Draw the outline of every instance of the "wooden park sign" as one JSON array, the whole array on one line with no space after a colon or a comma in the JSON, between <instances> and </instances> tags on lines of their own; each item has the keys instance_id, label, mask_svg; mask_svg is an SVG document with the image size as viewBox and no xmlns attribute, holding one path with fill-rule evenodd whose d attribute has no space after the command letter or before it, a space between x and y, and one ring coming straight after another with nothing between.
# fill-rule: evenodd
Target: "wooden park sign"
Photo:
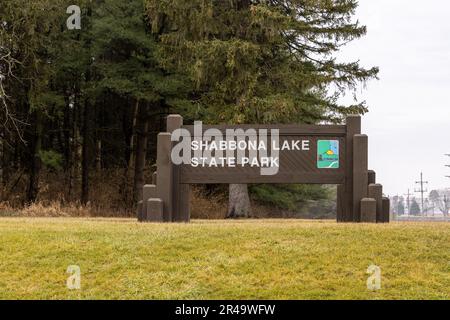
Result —
<instances>
[{"instance_id":1,"label":"wooden park sign","mask_svg":"<svg viewBox=\"0 0 450 320\"><path fill-rule=\"evenodd\" d=\"M368 171L368 136L361 134L361 116L348 116L345 125L228 125L206 126L197 121L192 125L183 125L183 118L178 115L170 115L167 119L167 132L158 134L157 159L157 169L153 176L153 184L145 185L143 191L143 199L138 203L138 221L171 222L189 222L190 216L189 201L191 184L221 184L275 183L322 184L337 184L337 222L389 222L389 199L382 196L382 186L375 183L375 171Z\"/></svg>"}]
</instances>

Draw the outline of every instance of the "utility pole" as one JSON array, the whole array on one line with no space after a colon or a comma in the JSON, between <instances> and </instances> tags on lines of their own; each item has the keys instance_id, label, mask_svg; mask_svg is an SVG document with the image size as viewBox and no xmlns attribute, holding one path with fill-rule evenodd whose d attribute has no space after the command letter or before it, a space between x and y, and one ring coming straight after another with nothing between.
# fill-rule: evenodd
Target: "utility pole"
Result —
<instances>
[{"instance_id":1,"label":"utility pole","mask_svg":"<svg viewBox=\"0 0 450 320\"><path fill-rule=\"evenodd\" d=\"M403 194L406 196L407 196L407 210L409 216L410 213L410 197L412 194L411 195L410 190L409 188L407 194Z\"/></svg>"},{"instance_id":2,"label":"utility pole","mask_svg":"<svg viewBox=\"0 0 450 320\"><path fill-rule=\"evenodd\" d=\"M415 192L419 192L421 195L421 208L422 214L423 216L424 210L424 193L429 191L426 189L424 189L424 184L428 185L428 181L424 181L423 178L423 174L421 171L420 176L420 181L417 181L414 183L419 184L420 188L417 190L416 188Z\"/></svg>"}]
</instances>

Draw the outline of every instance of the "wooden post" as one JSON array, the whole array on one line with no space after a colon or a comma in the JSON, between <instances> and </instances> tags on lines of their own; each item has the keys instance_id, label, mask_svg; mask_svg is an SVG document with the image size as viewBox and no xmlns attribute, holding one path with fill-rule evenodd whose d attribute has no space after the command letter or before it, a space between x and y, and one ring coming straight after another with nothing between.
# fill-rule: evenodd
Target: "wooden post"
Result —
<instances>
[{"instance_id":1,"label":"wooden post","mask_svg":"<svg viewBox=\"0 0 450 320\"><path fill-rule=\"evenodd\" d=\"M345 167L345 173L344 196L345 202L343 206L344 210L343 215L343 221L353 221L353 212L354 208L353 195L353 139L354 135L361 133L361 117L353 115L346 118L346 134Z\"/></svg>"},{"instance_id":2,"label":"wooden post","mask_svg":"<svg viewBox=\"0 0 450 320\"><path fill-rule=\"evenodd\" d=\"M361 222L375 223L376 221L376 200L371 198L363 198L361 201Z\"/></svg>"},{"instance_id":3,"label":"wooden post","mask_svg":"<svg viewBox=\"0 0 450 320\"><path fill-rule=\"evenodd\" d=\"M190 185L188 184L180 184L180 194L178 206L179 214L179 220L177 221L184 222L190 222Z\"/></svg>"},{"instance_id":4,"label":"wooden post","mask_svg":"<svg viewBox=\"0 0 450 320\"><path fill-rule=\"evenodd\" d=\"M177 129L181 128L183 124L183 117L180 115L174 114L167 116L167 125L166 123L167 128L167 132L172 133Z\"/></svg>"},{"instance_id":5,"label":"wooden post","mask_svg":"<svg viewBox=\"0 0 450 320\"><path fill-rule=\"evenodd\" d=\"M368 139L367 135L356 134L353 139L353 200L352 221L356 222L360 221L361 209L361 201L363 198L367 198L368 174Z\"/></svg>"},{"instance_id":6,"label":"wooden post","mask_svg":"<svg viewBox=\"0 0 450 320\"><path fill-rule=\"evenodd\" d=\"M147 209L148 200L151 198L155 198L157 197L156 186L154 185L144 185L143 189L143 193L142 216L143 219L141 220L146 220L148 210Z\"/></svg>"},{"instance_id":7,"label":"wooden post","mask_svg":"<svg viewBox=\"0 0 450 320\"><path fill-rule=\"evenodd\" d=\"M180 173L181 170L179 165L174 165L173 168L173 215L172 220L175 222L189 222L190 218L189 206L190 190L190 185L180 183L181 178ZM167 119L167 130L169 133L173 133L173 131L182 127L183 125L183 118L179 115L169 115Z\"/></svg>"},{"instance_id":8,"label":"wooden post","mask_svg":"<svg viewBox=\"0 0 450 320\"><path fill-rule=\"evenodd\" d=\"M369 198L372 198L376 200L377 213L377 217L376 221L378 222L382 222L382 185L380 184L370 184L368 188L368 194Z\"/></svg>"},{"instance_id":9,"label":"wooden post","mask_svg":"<svg viewBox=\"0 0 450 320\"><path fill-rule=\"evenodd\" d=\"M165 222L171 222L173 214L173 166L171 160L171 133L159 133L157 141L158 141L157 148L157 166L158 170L157 189L158 198L162 199L163 205L163 216Z\"/></svg>"},{"instance_id":10,"label":"wooden post","mask_svg":"<svg viewBox=\"0 0 450 320\"><path fill-rule=\"evenodd\" d=\"M345 201L345 196L344 192L345 188L344 185L337 185L336 205L336 214L337 220L338 222L342 222L344 221L344 217L345 207L344 209Z\"/></svg>"},{"instance_id":11,"label":"wooden post","mask_svg":"<svg viewBox=\"0 0 450 320\"><path fill-rule=\"evenodd\" d=\"M146 207L147 207L146 217L146 221L153 222L162 222L164 221L164 217L163 210L164 205L162 200L158 198L152 198L148 199Z\"/></svg>"},{"instance_id":12,"label":"wooden post","mask_svg":"<svg viewBox=\"0 0 450 320\"><path fill-rule=\"evenodd\" d=\"M372 170L369 170L368 173L368 184L375 184L376 182L376 172Z\"/></svg>"},{"instance_id":13,"label":"wooden post","mask_svg":"<svg viewBox=\"0 0 450 320\"><path fill-rule=\"evenodd\" d=\"M386 197L383 197L382 200L382 215L383 217L382 222L389 223L392 219L391 220L390 209L390 199Z\"/></svg>"}]
</instances>

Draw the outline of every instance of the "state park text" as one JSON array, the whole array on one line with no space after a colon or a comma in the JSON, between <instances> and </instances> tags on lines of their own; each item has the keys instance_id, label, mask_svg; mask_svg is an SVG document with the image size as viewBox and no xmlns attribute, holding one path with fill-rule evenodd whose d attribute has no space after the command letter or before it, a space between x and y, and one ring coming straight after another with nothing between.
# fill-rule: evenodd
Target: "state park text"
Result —
<instances>
[{"instance_id":1,"label":"state park text","mask_svg":"<svg viewBox=\"0 0 450 320\"><path fill-rule=\"evenodd\" d=\"M171 161L176 165L186 164L195 167L229 167L244 166L264 168L271 168L272 170L261 170L261 175L276 175L280 166L280 151L291 151L302 152L311 150L311 139L295 139L291 140L280 137L280 129L227 129L224 134L220 130L213 128L203 131L203 123L199 121L194 123L194 133L192 137L189 130L182 128L176 129L171 136L171 141L176 143L173 147L171 153ZM317 144L317 168L339 168L339 140L319 140ZM327 160L332 162L326 164Z\"/></svg>"}]
</instances>

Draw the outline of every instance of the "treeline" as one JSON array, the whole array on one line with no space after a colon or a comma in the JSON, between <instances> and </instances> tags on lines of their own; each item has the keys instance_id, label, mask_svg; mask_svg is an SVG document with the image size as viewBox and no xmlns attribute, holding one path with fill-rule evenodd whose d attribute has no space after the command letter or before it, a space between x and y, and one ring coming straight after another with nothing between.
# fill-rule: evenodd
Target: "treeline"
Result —
<instances>
[{"instance_id":1,"label":"treeline","mask_svg":"<svg viewBox=\"0 0 450 320\"><path fill-rule=\"evenodd\" d=\"M367 30L352 18L358 2L351 0L318 1L184 0L80 0L75 4L81 8L81 29L68 30L66 9L74 3L64 0L3 0L0 9L0 178L1 200L24 204L38 202L43 191L42 180L51 176L60 188L57 199L88 204L91 199L93 182L99 172L114 173L116 191L123 206L131 209L139 197L146 173L154 162L156 133L164 129L164 118L171 113L181 113L187 121L198 120L217 123L299 123L338 122L348 113L363 113L368 110L363 102L344 107L337 102L340 95L377 75L377 68L364 69L357 63L338 63L334 56L342 45L364 35ZM287 186L273 189L261 186L253 188L255 196L268 195L266 202L277 203L277 194L282 206L290 207L303 197L298 194L322 196L320 190ZM231 185L230 190L229 216L243 216L251 214L247 185Z\"/></svg>"}]
</instances>

